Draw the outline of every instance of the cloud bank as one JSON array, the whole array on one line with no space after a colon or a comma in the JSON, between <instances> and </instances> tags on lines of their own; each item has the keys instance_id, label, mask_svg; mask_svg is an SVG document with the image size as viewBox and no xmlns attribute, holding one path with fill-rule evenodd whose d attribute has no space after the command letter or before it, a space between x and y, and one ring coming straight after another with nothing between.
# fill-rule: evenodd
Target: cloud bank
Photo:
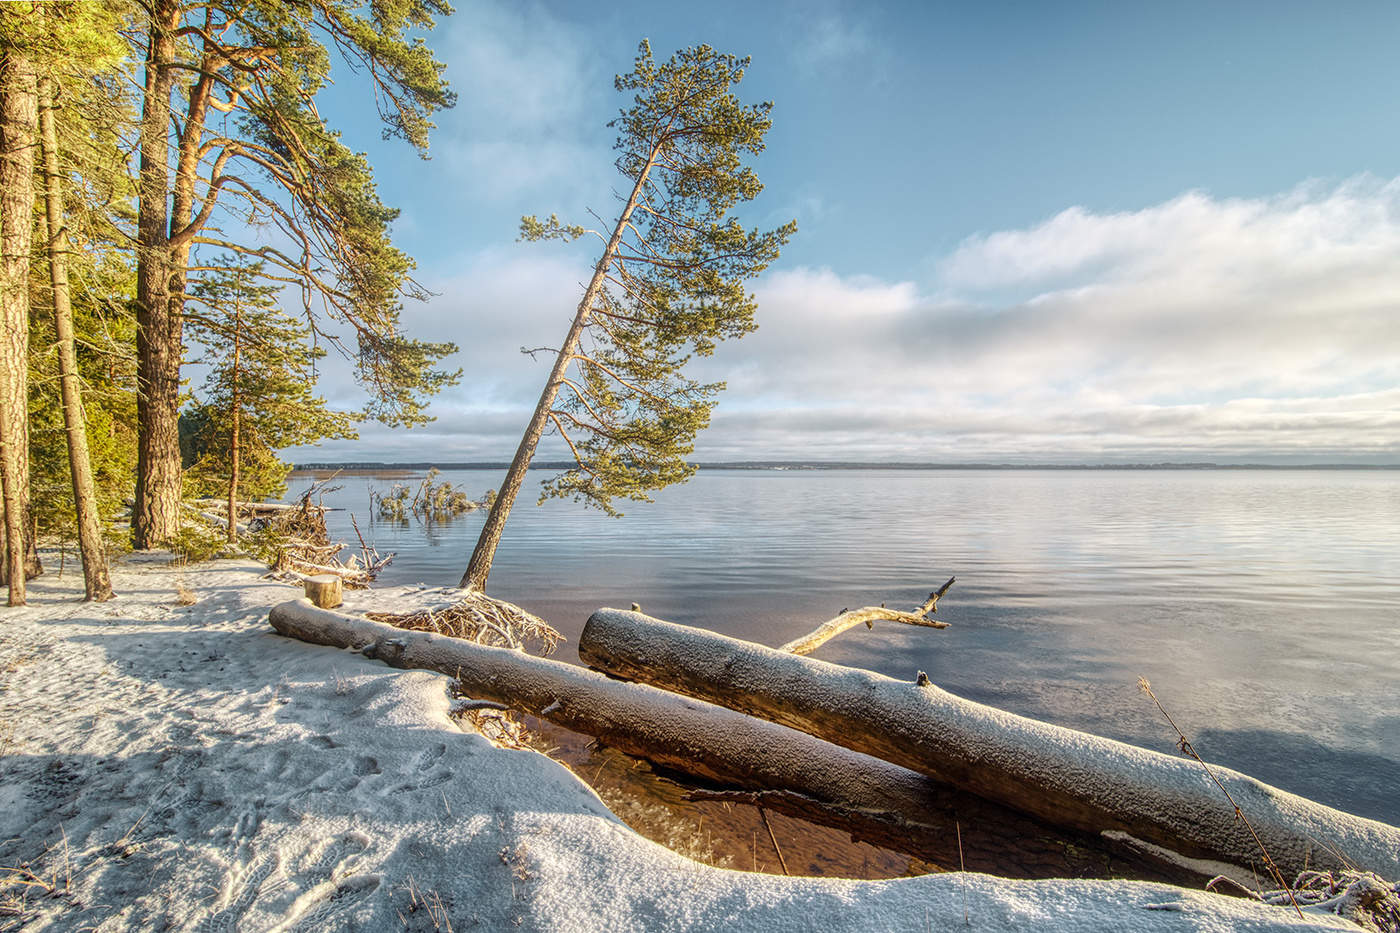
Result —
<instances>
[{"instance_id":1,"label":"cloud bank","mask_svg":"<svg viewBox=\"0 0 1400 933\"><path fill-rule=\"evenodd\" d=\"M947 255L931 258L927 280L892 282L817 267L774 271L758 284L760 331L704 360L703 377L728 380L729 388L696 451L698 459L780 458L959 462L1340 461L1400 463L1400 182L1358 178L1333 187L1312 183L1266 200L1218 199L1197 191L1135 212L1097 213L1074 206L1033 227L972 236ZM519 246L508 253L473 258L424 317L432 333L467 343L464 386L434 406L438 424L406 436L367 429L355 459L398 458L431 445L442 460L508 457L545 372L515 354L518 345L550 343L565 327L589 259L535 254Z\"/></svg>"}]
</instances>

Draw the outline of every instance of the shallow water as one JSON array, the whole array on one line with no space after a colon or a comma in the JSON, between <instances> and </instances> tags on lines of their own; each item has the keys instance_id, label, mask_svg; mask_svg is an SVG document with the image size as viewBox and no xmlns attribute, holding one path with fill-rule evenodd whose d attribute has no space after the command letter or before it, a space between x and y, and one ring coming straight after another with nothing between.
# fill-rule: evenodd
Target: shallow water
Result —
<instances>
[{"instance_id":1,"label":"shallow water","mask_svg":"<svg viewBox=\"0 0 1400 933\"><path fill-rule=\"evenodd\" d=\"M520 603L553 622L573 642L592 609L638 602L651 615L777 645L846 608L878 603L911 609L951 575L958 579L937 612L952 627L941 631L886 625L848 631L816 656L911 680L919 670L953 693L1020 713L1171 752L1174 737L1135 684L1142 675L1206 758L1352 812L1400 824L1400 471L1117 471L707 470L615 521L568 502L535 507L527 487L503 537L489 585L493 595ZM478 512L438 525L369 521L369 492L404 480L398 475L341 475L325 502L347 510L330 514L332 531L353 542L350 513L379 551L397 553L382 582L456 585L484 519ZM500 471L450 471L443 476L475 496L500 483ZM296 474L288 498L306 488L311 476Z\"/></svg>"}]
</instances>

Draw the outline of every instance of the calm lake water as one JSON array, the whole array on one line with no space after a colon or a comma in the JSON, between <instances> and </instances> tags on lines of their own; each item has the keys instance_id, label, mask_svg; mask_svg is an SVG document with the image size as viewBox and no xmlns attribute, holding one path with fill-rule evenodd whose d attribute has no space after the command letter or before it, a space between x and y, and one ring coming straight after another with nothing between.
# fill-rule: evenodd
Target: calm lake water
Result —
<instances>
[{"instance_id":1,"label":"calm lake water","mask_svg":"<svg viewBox=\"0 0 1400 933\"><path fill-rule=\"evenodd\" d=\"M952 627L936 631L889 624L848 632L819 650L817 657L911 680L920 669L945 690L1020 713L1171 752L1174 737L1135 684L1143 675L1204 756L1288 789L1359 814L1400 824L1400 471L1096 471L708 470L614 520L567 502L535 506L530 486L522 493L496 557L489 590L548 618L574 643L591 610L637 602L651 615L777 646L847 608L880 603L911 609L951 575L958 579L937 612ZM379 551L397 553L380 582L457 585L485 516L479 511L439 525L371 520L369 494L423 474L341 475L324 502L347 510L330 514L332 532L354 542L350 514ZM500 483L501 471L449 471L443 476L475 497ZM312 476L294 474L288 498L304 491ZM558 656L577 660L568 644Z\"/></svg>"}]
</instances>

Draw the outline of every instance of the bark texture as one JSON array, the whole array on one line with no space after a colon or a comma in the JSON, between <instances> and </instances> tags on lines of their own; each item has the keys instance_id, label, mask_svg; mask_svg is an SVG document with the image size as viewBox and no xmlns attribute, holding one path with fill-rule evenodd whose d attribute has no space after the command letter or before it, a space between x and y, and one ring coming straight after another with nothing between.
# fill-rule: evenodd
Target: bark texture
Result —
<instances>
[{"instance_id":1,"label":"bark texture","mask_svg":"<svg viewBox=\"0 0 1400 933\"><path fill-rule=\"evenodd\" d=\"M17 47L0 54L0 244L3 288L0 292L0 389L0 487L3 491L6 543L5 578L9 587L9 606L25 604L26 540L30 535L28 488L27 385L28 349L28 281L33 229L33 171L36 140L37 106L36 76L32 60Z\"/></svg>"},{"instance_id":2,"label":"bark texture","mask_svg":"<svg viewBox=\"0 0 1400 933\"><path fill-rule=\"evenodd\" d=\"M640 173L579 305L564 342L560 348L539 400L484 524L466 570L459 585L484 591L496 550L512 507L522 485L532 458L551 416L551 410L595 304L656 157L656 150Z\"/></svg>"},{"instance_id":3,"label":"bark texture","mask_svg":"<svg viewBox=\"0 0 1400 933\"><path fill-rule=\"evenodd\" d=\"M67 270L68 239L63 211L62 186L55 121L53 81L46 77L39 80L39 113L44 167L48 252L60 376L60 385L79 542L87 600L104 601L113 597L105 546L102 536L89 450L74 340L74 330Z\"/></svg>"},{"instance_id":4,"label":"bark texture","mask_svg":"<svg viewBox=\"0 0 1400 933\"><path fill-rule=\"evenodd\" d=\"M1117 832L1191 856L1246 866L1260 861L1259 851L1247 829L1198 763L970 703L940 689L798 656L756 644L620 610L604 609L591 616L579 641L579 655L586 663L613 676L641 681L768 719L911 769L1051 823L1090 833ZM1388 878L1400 875L1400 828L1348 814L1278 789L1226 768L1214 768L1286 875L1308 867L1339 870L1350 863Z\"/></svg>"},{"instance_id":5,"label":"bark texture","mask_svg":"<svg viewBox=\"0 0 1400 933\"><path fill-rule=\"evenodd\" d=\"M179 7L171 0L156 0L152 8L140 140L140 169L138 197L137 302L138 461L132 528L135 548L156 547L174 537L179 528L181 466L178 433L179 375L182 354L180 317L171 318L172 305L183 303L183 269L179 270L178 295L172 293L172 269L169 236L168 186L172 72Z\"/></svg>"}]
</instances>

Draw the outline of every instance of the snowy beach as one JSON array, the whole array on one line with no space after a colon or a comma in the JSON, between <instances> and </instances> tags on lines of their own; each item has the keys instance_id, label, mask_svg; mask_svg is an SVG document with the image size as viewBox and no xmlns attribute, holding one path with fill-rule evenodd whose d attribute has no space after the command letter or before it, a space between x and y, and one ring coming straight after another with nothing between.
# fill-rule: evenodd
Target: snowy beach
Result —
<instances>
[{"instance_id":1,"label":"snowy beach","mask_svg":"<svg viewBox=\"0 0 1400 933\"><path fill-rule=\"evenodd\" d=\"M882 882L787 878L715 869L686 859L631 832L566 768L535 752L501 750L450 720L447 677L398 671L353 654L280 638L267 625L268 608L296 591L264 580L252 562L227 561L181 569L139 558L116 568L117 601L84 605L76 575L46 575L31 584L31 606L7 610L0 659L0 865L6 866L2 928L132 930L452 929L657 930L942 929L967 923L979 929L1133 930L1357 928L1336 917L1310 914L1305 923L1287 911L1231 898L1140 882L1010 881L961 872ZM347 608L405 604L433 592L409 588L352 593ZM179 606L182 584L198 601Z\"/></svg>"}]
</instances>

